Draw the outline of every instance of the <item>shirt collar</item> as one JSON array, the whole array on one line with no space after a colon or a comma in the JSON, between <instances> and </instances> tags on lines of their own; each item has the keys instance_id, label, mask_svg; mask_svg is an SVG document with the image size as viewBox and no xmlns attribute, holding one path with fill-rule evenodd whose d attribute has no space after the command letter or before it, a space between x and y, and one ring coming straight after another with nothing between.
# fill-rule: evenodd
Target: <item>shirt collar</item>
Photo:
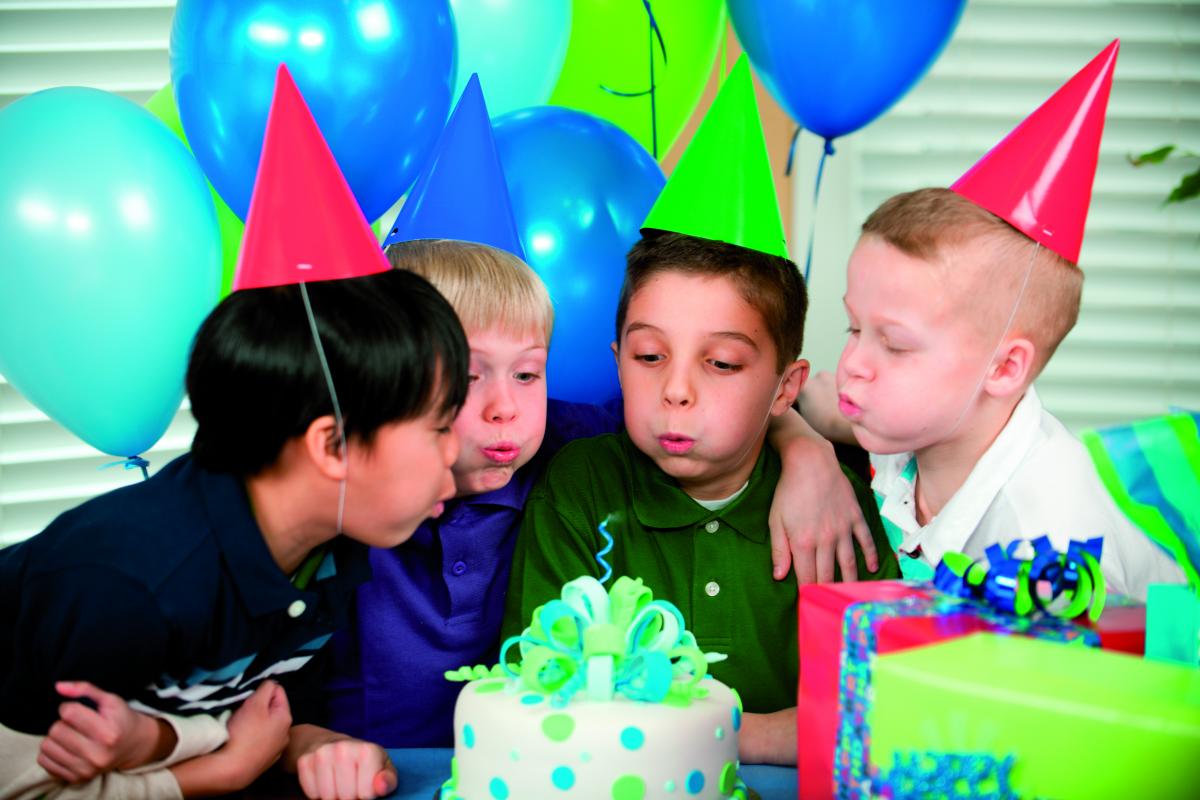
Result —
<instances>
[{"instance_id":1,"label":"shirt collar","mask_svg":"<svg viewBox=\"0 0 1200 800\"><path fill-rule=\"evenodd\" d=\"M697 503L681 489L675 480L660 469L649 456L641 452L623 431L621 442L631 466L632 511L642 527L667 531L694 527L712 520L719 520L749 540L759 543L766 543L769 539L765 510L769 507L780 472L780 461L774 450L764 442L744 492L729 505L716 511L709 511Z\"/></svg>"},{"instance_id":2,"label":"shirt collar","mask_svg":"<svg viewBox=\"0 0 1200 800\"><path fill-rule=\"evenodd\" d=\"M296 589L274 561L262 533L253 516L247 494L241 480L232 475L208 471L192 463L211 527L242 602L253 616L260 616L286 609L294 600L314 601L316 593L330 586L328 578L335 578L337 583L354 587L371 576L366 547L342 535L329 542L325 559L305 592Z\"/></svg>"},{"instance_id":3,"label":"shirt collar","mask_svg":"<svg viewBox=\"0 0 1200 800\"><path fill-rule=\"evenodd\" d=\"M1003 429L977 462L962 485L942 510L928 525L921 527L916 522L916 503L913 494L913 483L916 473L913 453L905 454L894 465L886 484L879 487L885 498L881 512L905 532L904 549L910 552L919 546L925 559L932 564L938 563L946 552L964 550L967 543L1000 493L1013 477L1038 435L1043 407L1032 385L1017 405Z\"/></svg>"}]
</instances>

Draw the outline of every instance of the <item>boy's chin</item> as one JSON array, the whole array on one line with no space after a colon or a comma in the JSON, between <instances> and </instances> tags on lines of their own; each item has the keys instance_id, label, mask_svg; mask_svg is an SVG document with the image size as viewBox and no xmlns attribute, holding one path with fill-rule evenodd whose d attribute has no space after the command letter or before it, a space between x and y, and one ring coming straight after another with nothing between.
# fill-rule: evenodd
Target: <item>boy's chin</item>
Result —
<instances>
[{"instance_id":1,"label":"boy's chin","mask_svg":"<svg viewBox=\"0 0 1200 800\"><path fill-rule=\"evenodd\" d=\"M491 466L479 469L460 477L456 475L456 496L460 497L485 493L501 489L508 485L520 464L515 463L510 465L496 466Z\"/></svg>"}]
</instances>

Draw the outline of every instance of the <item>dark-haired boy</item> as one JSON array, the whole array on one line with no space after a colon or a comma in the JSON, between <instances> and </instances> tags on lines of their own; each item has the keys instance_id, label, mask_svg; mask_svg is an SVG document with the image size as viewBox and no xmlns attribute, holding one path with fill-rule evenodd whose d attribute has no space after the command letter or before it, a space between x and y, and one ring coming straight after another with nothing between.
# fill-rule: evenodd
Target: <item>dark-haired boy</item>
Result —
<instances>
[{"instance_id":1,"label":"dark-haired boy","mask_svg":"<svg viewBox=\"0 0 1200 800\"><path fill-rule=\"evenodd\" d=\"M450 426L466 395L466 340L453 309L424 279L407 272L389 271L362 277L313 283L306 287L344 421L343 447L300 290L293 285L234 292L212 312L197 334L186 381L198 427L192 450L144 482L98 497L61 516L34 538L0 553L0 749L11 757L58 722L63 692L100 701L97 712L75 704L65 722L109 710L133 721L122 767L132 768L169 755L177 735L160 715L215 715L238 706L269 678L291 679L342 623L357 586L368 577L367 546L396 547L452 494L457 442ZM360 796L384 795L396 781L383 749L307 724L304 698L294 692L285 760L290 764L337 741L337 755L358 762ZM172 776L139 790L153 796L234 790L251 781L274 757L248 765L227 748L171 766ZM344 516L339 529L339 491L345 481Z\"/></svg>"}]
</instances>

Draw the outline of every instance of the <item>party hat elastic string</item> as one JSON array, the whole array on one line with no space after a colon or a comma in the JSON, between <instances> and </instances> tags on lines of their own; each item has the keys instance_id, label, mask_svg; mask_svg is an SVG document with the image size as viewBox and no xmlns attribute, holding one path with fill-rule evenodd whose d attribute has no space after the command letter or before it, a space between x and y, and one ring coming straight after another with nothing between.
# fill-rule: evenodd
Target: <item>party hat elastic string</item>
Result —
<instances>
[{"instance_id":1,"label":"party hat elastic string","mask_svg":"<svg viewBox=\"0 0 1200 800\"><path fill-rule=\"evenodd\" d=\"M305 283L301 282L299 286L316 350L332 403L337 433L337 445L343 467L343 476L339 483L339 489L336 530L339 535L343 533L343 525L348 468L347 441L346 442L344 422L331 372L323 347Z\"/></svg>"}]
</instances>

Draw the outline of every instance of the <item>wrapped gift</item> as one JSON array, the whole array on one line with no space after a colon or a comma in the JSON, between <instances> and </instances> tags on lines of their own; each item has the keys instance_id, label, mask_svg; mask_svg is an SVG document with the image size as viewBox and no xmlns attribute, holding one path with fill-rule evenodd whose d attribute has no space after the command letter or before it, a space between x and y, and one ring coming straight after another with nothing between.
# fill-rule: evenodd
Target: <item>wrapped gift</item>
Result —
<instances>
[{"instance_id":1,"label":"wrapped gift","mask_svg":"<svg viewBox=\"0 0 1200 800\"><path fill-rule=\"evenodd\" d=\"M1148 587L1145 655L1147 659L1180 663L1193 667L1200 665L1200 596L1189 586L1179 585L1153 584Z\"/></svg>"},{"instance_id":2,"label":"wrapped gift","mask_svg":"<svg viewBox=\"0 0 1200 800\"><path fill-rule=\"evenodd\" d=\"M1027 638L982 633L878 657L873 670L873 700L867 719L871 734L871 793L884 797L960 797L968 786L972 797L1165 798L1196 796L1195 762L1200 752L1200 670L1087 648L1066 647Z\"/></svg>"},{"instance_id":3,"label":"wrapped gift","mask_svg":"<svg viewBox=\"0 0 1200 800\"><path fill-rule=\"evenodd\" d=\"M1033 619L1000 613L979 604L941 593L928 584L906 581L805 585L800 589L799 624L798 765L801 798L866 797L868 733L865 722L872 678L871 667L874 656L984 631L1016 632L1061 642L1099 643L1100 637L1093 629L1051 618Z\"/></svg>"}]
</instances>

